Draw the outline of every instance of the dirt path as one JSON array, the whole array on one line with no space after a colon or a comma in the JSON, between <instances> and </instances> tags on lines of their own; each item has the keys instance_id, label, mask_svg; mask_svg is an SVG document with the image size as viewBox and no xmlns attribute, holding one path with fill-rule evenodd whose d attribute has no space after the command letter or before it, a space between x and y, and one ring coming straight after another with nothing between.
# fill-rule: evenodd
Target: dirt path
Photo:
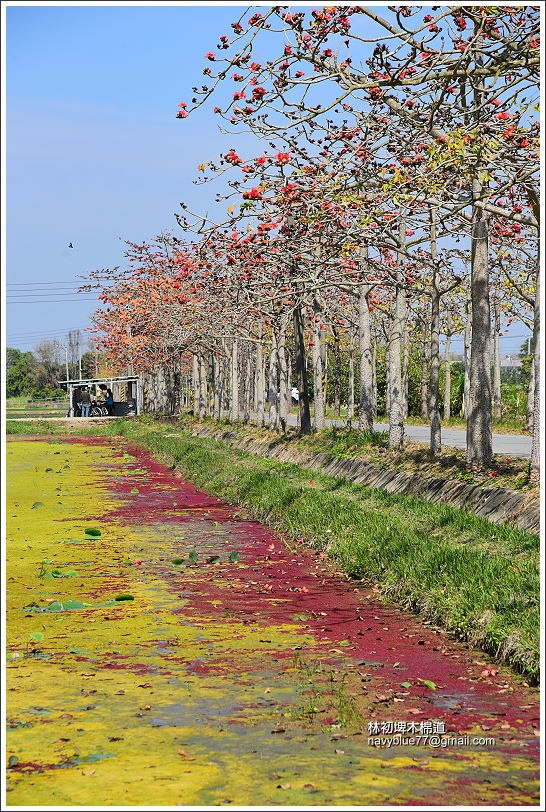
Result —
<instances>
[{"instance_id":1,"label":"dirt path","mask_svg":"<svg viewBox=\"0 0 546 812\"><path fill-rule=\"evenodd\" d=\"M377 600L372 590L356 587L323 558L297 543L291 547L242 512L200 492L144 452L119 440L68 438L11 440L7 445L8 516L7 627L8 804L15 806L226 806L529 806L538 804L538 708L536 691L521 685L504 668L489 667L485 656L446 638L439 630Z\"/></svg>"}]
</instances>

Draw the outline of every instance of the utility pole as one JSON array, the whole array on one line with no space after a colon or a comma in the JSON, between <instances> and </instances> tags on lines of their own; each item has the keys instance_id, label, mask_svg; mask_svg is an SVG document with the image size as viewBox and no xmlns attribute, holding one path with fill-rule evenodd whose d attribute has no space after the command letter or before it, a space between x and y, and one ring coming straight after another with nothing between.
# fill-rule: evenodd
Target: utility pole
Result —
<instances>
[{"instance_id":1,"label":"utility pole","mask_svg":"<svg viewBox=\"0 0 546 812\"><path fill-rule=\"evenodd\" d=\"M66 381L70 380L69 379L68 355L68 346L66 345L62 345L65 351L65 363L66 377Z\"/></svg>"}]
</instances>

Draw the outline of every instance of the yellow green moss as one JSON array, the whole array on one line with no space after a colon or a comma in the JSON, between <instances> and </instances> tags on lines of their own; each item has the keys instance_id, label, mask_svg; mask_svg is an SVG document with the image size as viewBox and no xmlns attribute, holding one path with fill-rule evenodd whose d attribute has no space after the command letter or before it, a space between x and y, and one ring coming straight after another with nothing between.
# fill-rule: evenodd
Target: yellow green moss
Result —
<instances>
[{"instance_id":1,"label":"yellow green moss","mask_svg":"<svg viewBox=\"0 0 546 812\"><path fill-rule=\"evenodd\" d=\"M15 806L76 806L185 805L302 806L391 804L419 798L440 798L448 774L450 803L478 797L491 803L499 790L512 803L532 803L534 764L523 756L506 764L501 755L482 750L437 754L423 748L377 752L360 732L338 742L339 726L315 727L305 715L314 675L305 673L305 656L320 663L321 644L296 623L275 624L263 616L248 625L222 612L222 598L210 599L211 614L191 606L183 585L201 577L198 569L173 571L172 558L194 546L205 528L204 550L226 542L215 523L176 525L123 520L115 515L121 499L111 482L124 476L127 460L112 446L16 441L7 445L7 634L8 802ZM221 564L208 577L219 590L232 588L242 564ZM65 611L43 611L54 602L78 601L89 606ZM92 526L102 532L99 538L86 538L85 528ZM52 570L78 573L67 577L49 578ZM130 594L135 600L115 602L119 594ZM484 775L493 781L477 790ZM510 782L516 770L519 790Z\"/></svg>"}]
</instances>

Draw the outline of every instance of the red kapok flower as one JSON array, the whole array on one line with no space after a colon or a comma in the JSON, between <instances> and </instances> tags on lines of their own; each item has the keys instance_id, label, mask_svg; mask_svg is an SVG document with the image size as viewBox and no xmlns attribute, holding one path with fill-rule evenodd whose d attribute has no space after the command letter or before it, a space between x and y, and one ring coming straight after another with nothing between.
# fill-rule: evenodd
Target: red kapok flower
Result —
<instances>
[{"instance_id":1,"label":"red kapok flower","mask_svg":"<svg viewBox=\"0 0 546 812\"><path fill-rule=\"evenodd\" d=\"M246 191L242 194L243 199L262 199L262 195L261 191L257 188L253 188L248 191Z\"/></svg>"},{"instance_id":2,"label":"red kapok flower","mask_svg":"<svg viewBox=\"0 0 546 812\"><path fill-rule=\"evenodd\" d=\"M238 164L242 163L241 158L233 151L229 151L231 152L226 153L225 158L228 162L234 164Z\"/></svg>"}]
</instances>

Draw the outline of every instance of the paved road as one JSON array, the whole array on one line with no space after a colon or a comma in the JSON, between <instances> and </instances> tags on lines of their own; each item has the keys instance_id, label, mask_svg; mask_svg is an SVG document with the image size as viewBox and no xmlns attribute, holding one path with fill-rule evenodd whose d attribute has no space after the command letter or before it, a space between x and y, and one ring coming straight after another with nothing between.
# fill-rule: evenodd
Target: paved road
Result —
<instances>
[{"instance_id":1,"label":"paved road","mask_svg":"<svg viewBox=\"0 0 546 812\"><path fill-rule=\"evenodd\" d=\"M493 450L495 454L503 454L507 456L530 458L531 450L531 436L521 435L497 434L493 433ZM442 445L466 449L466 431L452 428L442 428ZM429 443L430 439L430 428L426 426L405 426L405 435L411 440L418 442ZM374 427L379 431L388 431L388 424L378 424Z\"/></svg>"},{"instance_id":2,"label":"paved road","mask_svg":"<svg viewBox=\"0 0 546 812\"><path fill-rule=\"evenodd\" d=\"M531 452L531 437L523 435L501 434L493 433L493 453L514 457L530 458ZM466 431L452 428L442 428L442 444L445 446L466 449ZM421 443L430 443L430 430L429 426L413 425L406 425L405 430L405 436L410 440ZM378 423L373 425L375 430L388 432L388 424ZM327 425L336 425L343 426L347 424L345 420L326 420ZM296 425L297 417L294 413L289 418L289 425Z\"/></svg>"}]
</instances>

